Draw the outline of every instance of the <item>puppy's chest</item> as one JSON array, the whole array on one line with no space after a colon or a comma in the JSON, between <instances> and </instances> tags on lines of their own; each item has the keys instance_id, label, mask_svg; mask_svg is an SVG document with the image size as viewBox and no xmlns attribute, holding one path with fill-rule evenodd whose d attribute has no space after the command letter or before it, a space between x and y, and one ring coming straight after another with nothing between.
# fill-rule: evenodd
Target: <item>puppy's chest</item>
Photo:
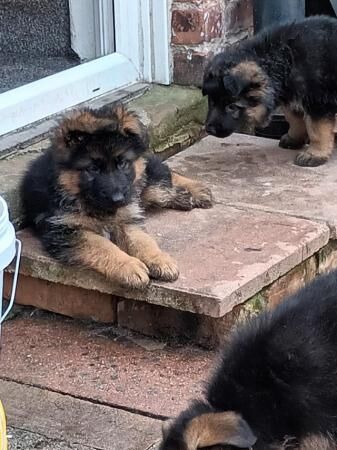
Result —
<instances>
[{"instance_id":1,"label":"puppy's chest","mask_svg":"<svg viewBox=\"0 0 337 450\"><path fill-rule=\"evenodd\" d=\"M101 220L97 220L95 223L95 231L100 234L104 237L110 240L114 241L118 240L119 236L124 233L125 228L130 225L139 224L143 222L143 211L138 202L135 201L117 210L115 214L111 216L105 217Z\"/></svg>"}]
</instances>

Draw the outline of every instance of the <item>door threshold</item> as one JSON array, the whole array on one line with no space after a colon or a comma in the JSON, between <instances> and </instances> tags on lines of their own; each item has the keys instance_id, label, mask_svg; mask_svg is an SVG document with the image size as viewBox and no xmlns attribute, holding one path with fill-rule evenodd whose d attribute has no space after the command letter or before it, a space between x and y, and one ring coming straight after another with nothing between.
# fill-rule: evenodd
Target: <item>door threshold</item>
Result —
<instances>
[{"instance_id":1,"label":"door threshold","mask_svg":"<svg viewBox=\"0 0 337 450\"><path fill-rule=\"evenodd\" d=\"M19 152L24 152L25 148L44 139L48 138L51 129L55 127L59 119L66 111L70 111L80 107L100 108L106 105L115 104L120 102L127 103L134 99L139 97L149 90L151 84L141 83L138 82L109 92L93 99L74 106L63 111L28 125L26 127L20 128L0 137L0 159L7 159Z\"/></svg>"}]
</instances>

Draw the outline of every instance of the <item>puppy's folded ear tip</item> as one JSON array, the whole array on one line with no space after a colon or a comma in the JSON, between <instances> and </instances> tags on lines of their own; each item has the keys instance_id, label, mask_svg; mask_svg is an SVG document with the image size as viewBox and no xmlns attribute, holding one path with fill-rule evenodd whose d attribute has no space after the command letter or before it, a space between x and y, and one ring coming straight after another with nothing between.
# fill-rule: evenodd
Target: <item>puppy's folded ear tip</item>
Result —
<instances>
[{"instance_id":1,"label":"puppy's folded ear tip","mask_svg":"<svg viewBox=\"0 0 337 450\"><path fill-rule=\"evenodd\" d=\"M232 444L242 448L251 448L256 444L257 440L257 438L250 427L247 423L243 418L240 418L237 425L237 429L234 438L233 436Z\"/></svg>"},{"instance_id":2,"label":"puppy's folded ear tip","mask_svg":"<svg viewBox=\"0 0 337 450\"><path fill-rule=\"evenodd\" d=\"M170 429L173 424L174 420L172 419L166 419L162 424L162 434L164 438L167 436Z\"/></svg>"}]
</instances>

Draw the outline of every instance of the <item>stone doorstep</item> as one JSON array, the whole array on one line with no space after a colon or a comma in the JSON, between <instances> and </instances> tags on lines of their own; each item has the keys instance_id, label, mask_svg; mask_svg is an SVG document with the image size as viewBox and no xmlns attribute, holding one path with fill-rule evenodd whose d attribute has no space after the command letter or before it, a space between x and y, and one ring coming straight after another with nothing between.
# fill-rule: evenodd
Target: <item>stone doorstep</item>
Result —
<instances>
[{"instance_id":1,"label":"stone doorstep","mask_svg":"<svg viewBox=\"0 0 337 450\"><path fill-rule=\"evenodd\" d=\"M158 241L162 249L170 253L177 261L180 268L180 277L173 283L154 282L145 290L127 290L114 285L95 273L62 266L49 257L43 252L39 243L27 230L20 231L17 236L23 241L23 251L21 267L21 274L27 277L37 278L56 283L140 301L217 318L222 317L231 311L236 306L246 301L265 287L298 265L321 249L329 241L329 229L325 225L291 217L262 212L244 211L222 205L215 205L211 210L196 209L190 212L168 211L152 215L147 221L147 229ZM34 304L36 295L28 300Z\"/></svg>"},{"instance_id":2,"label":"stone doorstep","mask_svg":"<svg viewBox=\"0 0 337 450\"><path fill-rule=\"evenodd\" d=\"M278 148L278 141L274 140L239 134L234 134L224 140L215 138L210 136L195 144L175 157L170 159L170 165L174 170L192 177L207 180L217 202L246 210L265 211L298 217L327 224L331 231L331 239L337 239L337 212L336 203L337 181L336 171L337 163L337 151L335 150L330 160L324 165L314 168L298 167L293 162L297 151Z\"/></svg>"}]
</instances>

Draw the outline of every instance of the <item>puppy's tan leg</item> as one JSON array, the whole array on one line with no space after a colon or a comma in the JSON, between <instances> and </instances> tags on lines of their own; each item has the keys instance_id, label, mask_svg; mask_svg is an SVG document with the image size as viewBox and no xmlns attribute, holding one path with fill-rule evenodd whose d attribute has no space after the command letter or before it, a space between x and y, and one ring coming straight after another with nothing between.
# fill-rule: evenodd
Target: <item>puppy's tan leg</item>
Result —
<instances>
[{"instance_id":1,"label":"puppy's tan leg","mask_svg":"<svg viewBox=\"0 0 337 450\"><path fill-rule=\"evenodd\" d=\"M172 183L174 187L178 188L182 188L186 190L192 194L193 207L200 208L208 208L212 207L212 195L210 189L206 187L203 183L186 177L176 173L172 171L171 177L172 175Z\"/></svg>"},{"instance_id":2,"label":"puppy's tan leg","mask_svg":"<svg viewBox=\"0 0 337 450\"><path fill-rule=\"evenodd\" d=\"M171 174L172 180L172 186L168 186L161 184L152 185L146 188L142 194L142 200L146 208L153 207L167 208L181 210L190 210L194 208L212 208L212 195L210 190L202 183L172 172Z\"/></svg>"},{"instance_id":3,"label":"puppy's tan leg","mask_svg":"<svg viewBox=\"0 0 337 450\"><path fill-rule=\"evenodd\" d=\"M302 166L318 166L324 164L329 159L334 147L334 135L335 119L324 118L315 121L310 116L306 116L305 120L308 133L310 140L310 145L307 150L298 154L295 160L295 164Z\"/></svg>"},{"instance_id":4,"label":"puppy's tan leg","mask_svg":"<svg viewBox=\"0 0 337 450\"><path fill-rule=\"evenodd\" d=\"M128 253L142 261L147 267L152 278L159 279L166 281L173 281L178 278L179 272L175 260L169 255L161 250L153 238L138 227L131 225L126 227L124 231L126 236L126 244Z\"/></svg>"},{"instance_id":5,"label":"puppy's tan leg","mask_svg":"<svg viewBox=\"0 0 337 450\"><path fill-rule=\"evenodd\" d=\"M284 115L286 119L289 124L289 129L287 133L281 137L279 144L280 147L288 149L299 149L304 146L308 139L308 135L305 122L303 116L295 113L288 108L284 107L283 109Z\"/></svg>"},{"instance_id":6,"label":"puppy's tan leg","mask_svg":"<svg viewBox=\"0 0 337 450\"><path fill-rule=\"evenodd\" d=\"M143 288L147 286L149 282L148 270L145 264L137 258L128 255L107 239L90 231L84 231L82 237L80 247L75 249L74 261L82 265L83 267L92 269L104 275L110 280L127 287L136 288Z\"/></svg>"}]
</instances>

